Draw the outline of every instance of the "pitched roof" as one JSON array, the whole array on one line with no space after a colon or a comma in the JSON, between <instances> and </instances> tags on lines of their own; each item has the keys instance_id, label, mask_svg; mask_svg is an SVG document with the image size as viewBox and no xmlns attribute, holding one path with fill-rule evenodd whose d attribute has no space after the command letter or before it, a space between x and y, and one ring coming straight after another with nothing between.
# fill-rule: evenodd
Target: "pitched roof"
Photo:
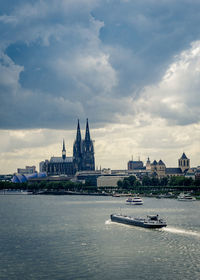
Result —
<instances>
[{"instance_id":1,"label":"pitched roof","mask_svg":"<svg viewBox=\"0 0 200 280\"><path fill-rule=\"evenodd\" d=\"M158 163L160 165L165 165L163 161L160 159Z\"/></svg>"},{"instance_id":2,"label":"pitched roof","mask_svg":"<svg viewBox=\"0 0 200 280\"><path fill-rule=\"evenodd\" d=\"M65 161L62 157L51 157L50 162L52 163L56 163L69 162L73 162L73 157L66 157Z\"/></svg>"},{"instance_id":3,"label":"pitched roof","mask_svg":"<svg viewBox=\"0 0 200 280\"><path fill-rule=\"evenodd\" d=\"M181 157L181 159L188 159L184 152L183 153Z\"/></svg>"},{"instance_id":4,"label":"pitched roof","mask_svg":"<svg viewBox=\"0 0 200 280\"><path fill-rule=\"evenodd\" d=\"M166 168L166 174L182 174L182 172L181 168Z\"/></svg>"}]
</instances>

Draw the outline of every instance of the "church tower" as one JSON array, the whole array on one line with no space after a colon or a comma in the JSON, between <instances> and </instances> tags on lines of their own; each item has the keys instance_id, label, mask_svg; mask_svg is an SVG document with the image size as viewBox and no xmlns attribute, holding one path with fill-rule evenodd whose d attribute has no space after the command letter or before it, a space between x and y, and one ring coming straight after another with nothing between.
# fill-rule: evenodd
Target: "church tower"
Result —
<instances>
[{"instance_id":1,"label":"church tower","mask_svg":"<svg viewBox=\"0 0 200 280\"><path fill-rule=\"evenodd\" d=\"M159 178L165 177L166 175L166 167L163 161L160 159L157 165L157 173Z\"/></svg>"},{"instance_id":2,"label":"church tower","mask_svg":"<svg viewBox=\"0 0 200 280\"><path fill-rule=\"evenodd\" d=\"M77 131L76 137L73 147L73 154L75 166L75 169L78 171L82 170L82 145L81 134L79 120L78 118Z\"/></svg>"},{"instance_id":3,"label":"church tower","mask_svg":"<svg viewBox=\"0 0 200 280\"><path fill-rule=\"evenodd\" d=\"M83 167L82 165L83 170L95 170L94 150L93 142L90 137L90 135L88 119L87 118L86 123L85 140L83 141L82 146L82 151L83 163Z\"/></svg>"},{"instance_id":4,"label":"church tower","mask_svg":"<svg viewBox=\"0 0 200 280\"><path fill-rule=\"evenodd\" d=\"M179 168L181 168L182 172L185 172L186 169L187 171L190 167L190 158L189 160L185 154L184 152L181 157L178 161Z\"/></svg>"},{"instance_id":5,"label":"church tower","mask_svg":"<svg viewBox=\"0 0 200 280\"><path fill-rule=\"evenodd\" d=\"M63 138L63 144L62 155L62 159L65 160L66 158L66 153L65 146L65 142Z\"/></svg>"},{"instance_id":6,"label":"church tower","mask_svg":"<svg viewBox=\"0 0 200 280\"><path fill-rule=\"evenodd\" d=\"M146 170L151 170L151 163L149 157L148 158L146 164Z\"/></svg>"}]
</instances>

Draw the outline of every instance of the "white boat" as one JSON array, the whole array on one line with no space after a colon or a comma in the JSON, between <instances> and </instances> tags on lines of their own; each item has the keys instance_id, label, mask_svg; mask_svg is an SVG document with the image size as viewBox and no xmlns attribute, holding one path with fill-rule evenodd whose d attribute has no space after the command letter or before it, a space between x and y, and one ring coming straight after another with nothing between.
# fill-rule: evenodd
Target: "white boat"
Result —
<instances>
[{"instance_id":1,"label":"white boat","mask_svg":"<svg viewBox=\"0 0 200 280\"><path fill-rule=\"evenodd\" d=\"M196 199L197 198L190 196L192 195L182 193L176 198L180 201L195 201Z\"/></svg>"},{"instance_id":2,"label":"white boat","mask_svg":"<svg viewBox=\"0 0 200 280\"><path fill-rule=\"evenodd\" d=\"M131 205L143 205L143 200L139 197L130 197L126 200L126 204Z\"/></svg>"}]
</instances>

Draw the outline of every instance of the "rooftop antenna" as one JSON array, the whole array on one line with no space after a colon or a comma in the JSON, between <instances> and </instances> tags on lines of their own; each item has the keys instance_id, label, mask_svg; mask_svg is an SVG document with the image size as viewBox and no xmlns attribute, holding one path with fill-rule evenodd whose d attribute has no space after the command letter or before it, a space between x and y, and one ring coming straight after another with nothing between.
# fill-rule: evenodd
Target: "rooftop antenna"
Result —
<instances>
[{"instance_id":1,"label":"rooftop antenna","mask_svg":"<svg viewBox=\"0 0 200 280\"><path fill-rule=\"evenodd\" d=\"M132 156L132 162L133 160L133 154Z\"/></svg>"}]
</instances>

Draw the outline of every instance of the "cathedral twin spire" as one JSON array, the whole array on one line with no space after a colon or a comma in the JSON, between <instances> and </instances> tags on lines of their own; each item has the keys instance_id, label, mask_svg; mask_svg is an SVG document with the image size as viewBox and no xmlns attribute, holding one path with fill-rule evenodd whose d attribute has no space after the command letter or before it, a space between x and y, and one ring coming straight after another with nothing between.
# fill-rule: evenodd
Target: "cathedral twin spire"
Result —
<instances>
[{"instance_id":1,"label":"cathedral twin spire","mask_svg":"<svg viewBox=\"0 0 200 280\"><path fill-rule=\"evenodd\" d=\"M90 137L89 123L87 118L86 120L86 124L85 139L83 140L81 139L81 135L79 119L78 118L77 130L76 139L74 143L73 152L73 156L76 163L77 169L78 170L94 170L95 166L94 159L94 153L93 142Z\"/></svg>"},{"instance_id":2,"label":"cathedral twin spire","mask_svg":"<svg viewBox=\"0 0 200 280\"><path fill-rule=\"evenodd\" d=\"M73 149L73 160L75 168L77 171L86 170L95 170L95 167L94 150L93 142L90 137L89 123L87 118L86 121L86 125L85 138L83 141L81 138L81 133L79 119L78 120L76 138L74 142ZM63 138L63 140L62 158L64 162L66 159L66 155L65 142Z\"/></svg>"},{"instance_id":3,"label":"cathedral twin spire","mask_svg":"<svg viewBox=\"0 0 200 280\"><path fill-rule=\"evenodd\" d=\"M87 117L86 124L86 128L85 137L85 141L90 141L90 135L89 128L88 119Z\"/></svg>"},{"instance_id":4,"label":"cathedral twin spire","mask_svg":"<svg viewBox=\"0 0 200 280\"><path fill-rule=\"evenodd\" d=\"M90 137L90 133L89 128L88 117L86 120L86 126L85 137L85 141L89 141L91 140ZM77 142L81 142L81 134L80 127L79 118L78 120L77 129L76 140Z\"/></svg>"}]
</instances>

